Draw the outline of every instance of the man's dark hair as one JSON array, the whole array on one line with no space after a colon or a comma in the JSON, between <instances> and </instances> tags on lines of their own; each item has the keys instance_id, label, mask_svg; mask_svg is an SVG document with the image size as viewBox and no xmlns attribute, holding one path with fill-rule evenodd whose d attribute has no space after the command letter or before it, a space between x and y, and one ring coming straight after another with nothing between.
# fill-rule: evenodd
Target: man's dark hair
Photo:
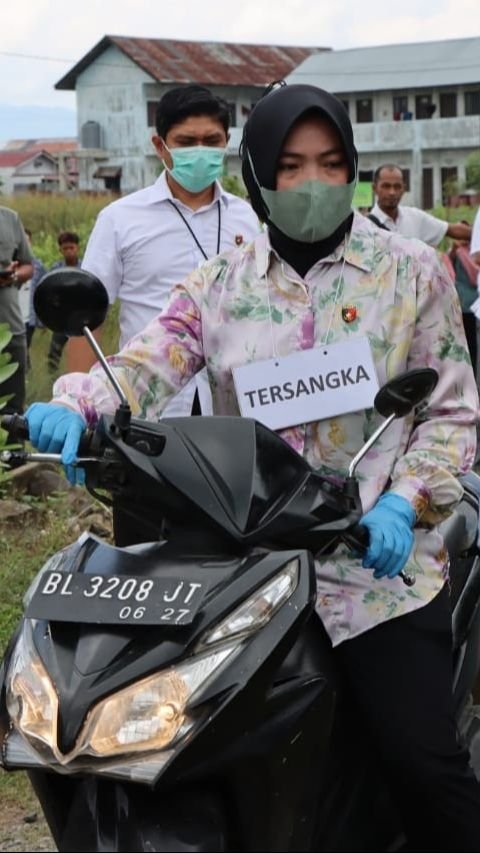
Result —
<instances>
[{"instance_id":1,"label":"man's dark hair","mask_svg":"<svg viewBox=\"0 0 480 853\"><path fill-rule=\"evenodd\" d=\"M24 230L27 236L31 239L32 237L32 231L30 229L26 228L24 228Z\"/></svg>"},{"instance_id":2,"label":"man's dark hair","mask_svg":"<svg viewBox=\"0 0 480 853\"><path fill-rule=\"evenodd\" d=\"M78 245L80 241L78 234L74 232L66 231L62 231L58 236L58 245L60 246L66 243L74 243Z\"/></svg>"},{"instance_id":3,"label":"man's dark hair","mask_svg":"<svg viewBox=\"0 0 480 853\"><path fill-rule=\"evenodd\" d=\"M394 169L399 171L402 175L402 180L404 180L403 176L403 172L401 168L397 165L392 163L387 163L381 165L375 170L373 178L373 183L376 183L380 179L381 171L385 169L392 170Z\"/></svg>"},{"instance_id":4,"label":"man's dark hair","mask_svg":"<svg viewBox=\"0 0 480 853\"><path fill-rule=\"evenodd\" d=\"M189 85L172 89L165 93L158 104L155 122L158 135L164 139L171 128L176 124L191 116L208 115L218 120L227 134L230 122L230 114L228 104L222 99L214 94L207 88L196 85Z\"/></svg>"}]
</instances>

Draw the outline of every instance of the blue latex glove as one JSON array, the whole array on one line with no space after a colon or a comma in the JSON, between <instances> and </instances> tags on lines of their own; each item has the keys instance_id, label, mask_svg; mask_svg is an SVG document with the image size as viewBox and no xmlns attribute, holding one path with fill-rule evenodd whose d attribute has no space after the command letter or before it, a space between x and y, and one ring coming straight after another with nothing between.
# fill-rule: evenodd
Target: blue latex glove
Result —
<instances>
[{"instance_id":1,"label":"blue latex glove","mask_svg":"<svg viewBox=\"0 0 480 853\"><path fill-rule=\"evenodd\" d=\"M30 406L25 414L29 429L29 437L31 442L40 452L61 453L67 478L72 485L82 485L85 481L84 469L72 467L76 460L79 444L82 435L86 428L86 422L81 415L61 405L41 403L35 403Z\"/></svg>"},{"instance_id":2,"label":"blue latex glove","mask_svg":"<svg viewBox=\"0 0 480 853\"><path fill-rule=\"evenodd\" d=\"M363 568L374 568L374 577L378 579L387 576L392 579L404 568L413 546L414 536L412 531L416 518L415 511L406 499L393 493L387 493L380 498L372 509L361 518L359 523L367 528L369 532L370 542L368 549L363 558L362 562Z\"/></svg>"}]
</instances>

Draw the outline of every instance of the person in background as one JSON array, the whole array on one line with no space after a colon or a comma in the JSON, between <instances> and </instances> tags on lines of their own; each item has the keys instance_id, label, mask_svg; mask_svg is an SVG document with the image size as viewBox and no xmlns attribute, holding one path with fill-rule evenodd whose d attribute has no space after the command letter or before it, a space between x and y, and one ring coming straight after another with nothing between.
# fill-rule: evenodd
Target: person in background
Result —
<instances>
[{"instance_id":1,"label":"person in background","mask_svg":"<svg viewBox=\"0 0 480 853\"><path fill-rule=\"evenodd\" d=\"M25 326L21 311L17 290L30 279L33 271L32 262L32 255L22 223L17 213L9 208L1 206L0 211L0 323L7 323L12 333L11 341L3 350L10 353L12 362L19 364L16 372L2 384L1 395L12 395L2 411L5 413L22 412L25 400L25 378L27 359L27 352Z\"/></svg>"},{"instance_id":2,"label":"person in background","mask_svg":"<svg viewBox=\"0 0 480 853\"><path fill-rule=\"evenodd\" d=\"M475 376L477 375L477 319L470 309L473 303L477 298L477 282L480 266L475 263L470 253L470 241L455 240L448 254L453 268L455 284L461 305L463 323L468 347Z\"/></svg>"},{"instance_id":3,"label":"person in background","mask_svg":"<svg viewBox=\"0 0 480 853\"><path fill-rule=\"evenodd\" d=\"M255 211L268 227L253 242L211 259L172 290L167 306L110 361L136 415L155 421L161 417L170 398L207 362L215 414L252 417L253 392L237 393L234 379L242 375L246 388L259 388L257 414L268 404L278 435L316 470L344 477L361 442L381 423L381 416L362 404L352 413L350 387L340 389L332 415L325 419L322 393L312 400L302 392L275 405L300 354L312 356L321 371L322 350L334 344L337 364L350 365L358 345L368 347L380 382L427 364L438 372L439 380L424 407L396 421L361 462L359 476L363 514L359 523L369 531L369 546L362 560L345 546L316 557L317 611L331 640L335 670L346 686L352 734L378 765L407 837L409 851L480 851L480 787L469 765L468 751L457 740L452 693L452 635L447 552L437 525L452 512L464 492L458 478L473 466L479 403L454 286L431 247L380 229L352 209L358 162L349 115L336 97L311 85L291 85L274 90L259 100L245 124L242 147L242 173ZM116 410L119 400L99 364L88 373L63 375L54 385L52 403L35 403L27 412L31 440L41 451L60 452L67 467L76 461L80 437L87 426L94 426L100 414ZM417 576L412 595L398 575L405 568ZM266 388L274 368L277 394L269 400ZM274 362L266 375L265 361Z\"/></svg>"},{"instance_id":4,"label":"person in background","mask_svg":"<svg viewBox=\"0 0 480 853\"><path fill-rule=\"evenodd\" d=\"M472 234L470 246L470 251L474 262L480 267L480 206L476 213L472 230ZM480 280L478 280L478 286L480 291Z\"/></svg>"},{"instance_id":5,"label":"person in background","mask_svg":"<svg viewBox=\"0 0 480 853\"><path fill-rule=\"evenodd\" d=\"M373 189L377 199L368 217L381 226L404 236L419 239L435 248L441 241L446 236L459 240L471 240L471 226L463 222L451 223L433 216L415 207L400 205L401 199L406 190L402 170L394 164L384 164L377 169L374 175Z\"/></svg>"},{"instance_id":6,"label":"person in background","mask_svg":"<svg viewBox=\"0 0 480 853\"><path fill-rule=\"evenodd\" d=\"M189 85L170 89L160 100L156 113L156 133L152 139L155 151L164 169L153 185L115 201L100 212L86 248L82 267L97 276L106 286L111 304L118 298L120 302L120 347L141 330L167 303L171 288L208 259L252 240L260 230L258 219L246 201L224 190L219 180L223 173L229 133L230 113L227 103L203 86ZM87 370L96 358L83 340L74 338L69 343L68 370ZM191 414L196 382L192 384L169 405L168 416ZM208 394L203 393L202 411L209 413ZM200 387L207 391L205 380Z\"/></svg>"},{"instance_id":7,"label":"person in background","mask_svg":"<svg viewBox=\"0 0 480 853\"><path fill-rule=\"evenodd\" d=\"M63 231L58 236L58 247L64 259L54 262L50 268L50 271L66 267L73 268L80 268L82 260L79 253L80 245L80 240L77 233L70 231ZM63 350L68 340L67 336L59 332L53 332L48 353L47 360L48 367L50 371L54 372L58 369Z\"/></svg>"},{"instance_id":8,"label":"person in background","mask_svg":"<svg viewBox=\"0 0 480 853\"><path fill-rule=\"evenodd\" d=\"M36 328L40 328L42 325L35 312L33 302L35 291L41 279L46 274L46 269L43 263L33 254L32 259L33 273L29 283L28 298L28 314L25 325L26 329L26 334L27 350L29 350L34 333ZM32 232L26 228L25 230L30 248L32 243Z\"/></svg>"}]
</instances>

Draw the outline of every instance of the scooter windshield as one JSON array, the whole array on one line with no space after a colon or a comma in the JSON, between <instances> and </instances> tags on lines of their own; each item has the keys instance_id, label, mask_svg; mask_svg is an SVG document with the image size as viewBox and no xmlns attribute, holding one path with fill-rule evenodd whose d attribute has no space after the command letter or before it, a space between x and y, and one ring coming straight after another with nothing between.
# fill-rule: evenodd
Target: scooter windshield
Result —
<instances>
[{"instance_id":1,"label":"scooter windshield","mask_svg":"<svg viewBox=\"0 0 480 853\"><path fill-rule=\"evenodd\" d=\"M136 491L139 501L148 494L151 501L155 493L163 511L181 521L208 518L236 541L253 544L268 534L274 536L330 522L334 527L352 510L341 489L312 470L305 460L275 433L255 420L236 417L193 417L164 420L157 424L132 420L132 431L125 441L114 441L117 450L127 459L131 481L136 480ZM133 448L140 446L139 435L144 444L148 436L154 437L153 446L157 448L148 457ZM106 422L106 435L110 431Z\"/></svg>"}]
</instances>

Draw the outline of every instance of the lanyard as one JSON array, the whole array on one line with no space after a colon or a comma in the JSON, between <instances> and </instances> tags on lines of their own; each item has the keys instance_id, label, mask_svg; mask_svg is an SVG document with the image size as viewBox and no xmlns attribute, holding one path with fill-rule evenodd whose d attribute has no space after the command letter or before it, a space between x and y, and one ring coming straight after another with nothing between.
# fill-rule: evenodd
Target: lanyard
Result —
<instances>
[{"instance_id":1,"label":"lanyard","mask_svg":"<svg viewBox=\"0 0 480 853\"><path fill-rule=\"evenodd\" d=\"M208 257L205 251L187 220L179 208L175 205L171 199L168 199L168 201L176 212L180 216L206 261ZM218 218L217 245L217 256L220 252L221 221L221 215L220 200L217 200L216 205L217 206Z\"/></svg>"}]
</instances>

